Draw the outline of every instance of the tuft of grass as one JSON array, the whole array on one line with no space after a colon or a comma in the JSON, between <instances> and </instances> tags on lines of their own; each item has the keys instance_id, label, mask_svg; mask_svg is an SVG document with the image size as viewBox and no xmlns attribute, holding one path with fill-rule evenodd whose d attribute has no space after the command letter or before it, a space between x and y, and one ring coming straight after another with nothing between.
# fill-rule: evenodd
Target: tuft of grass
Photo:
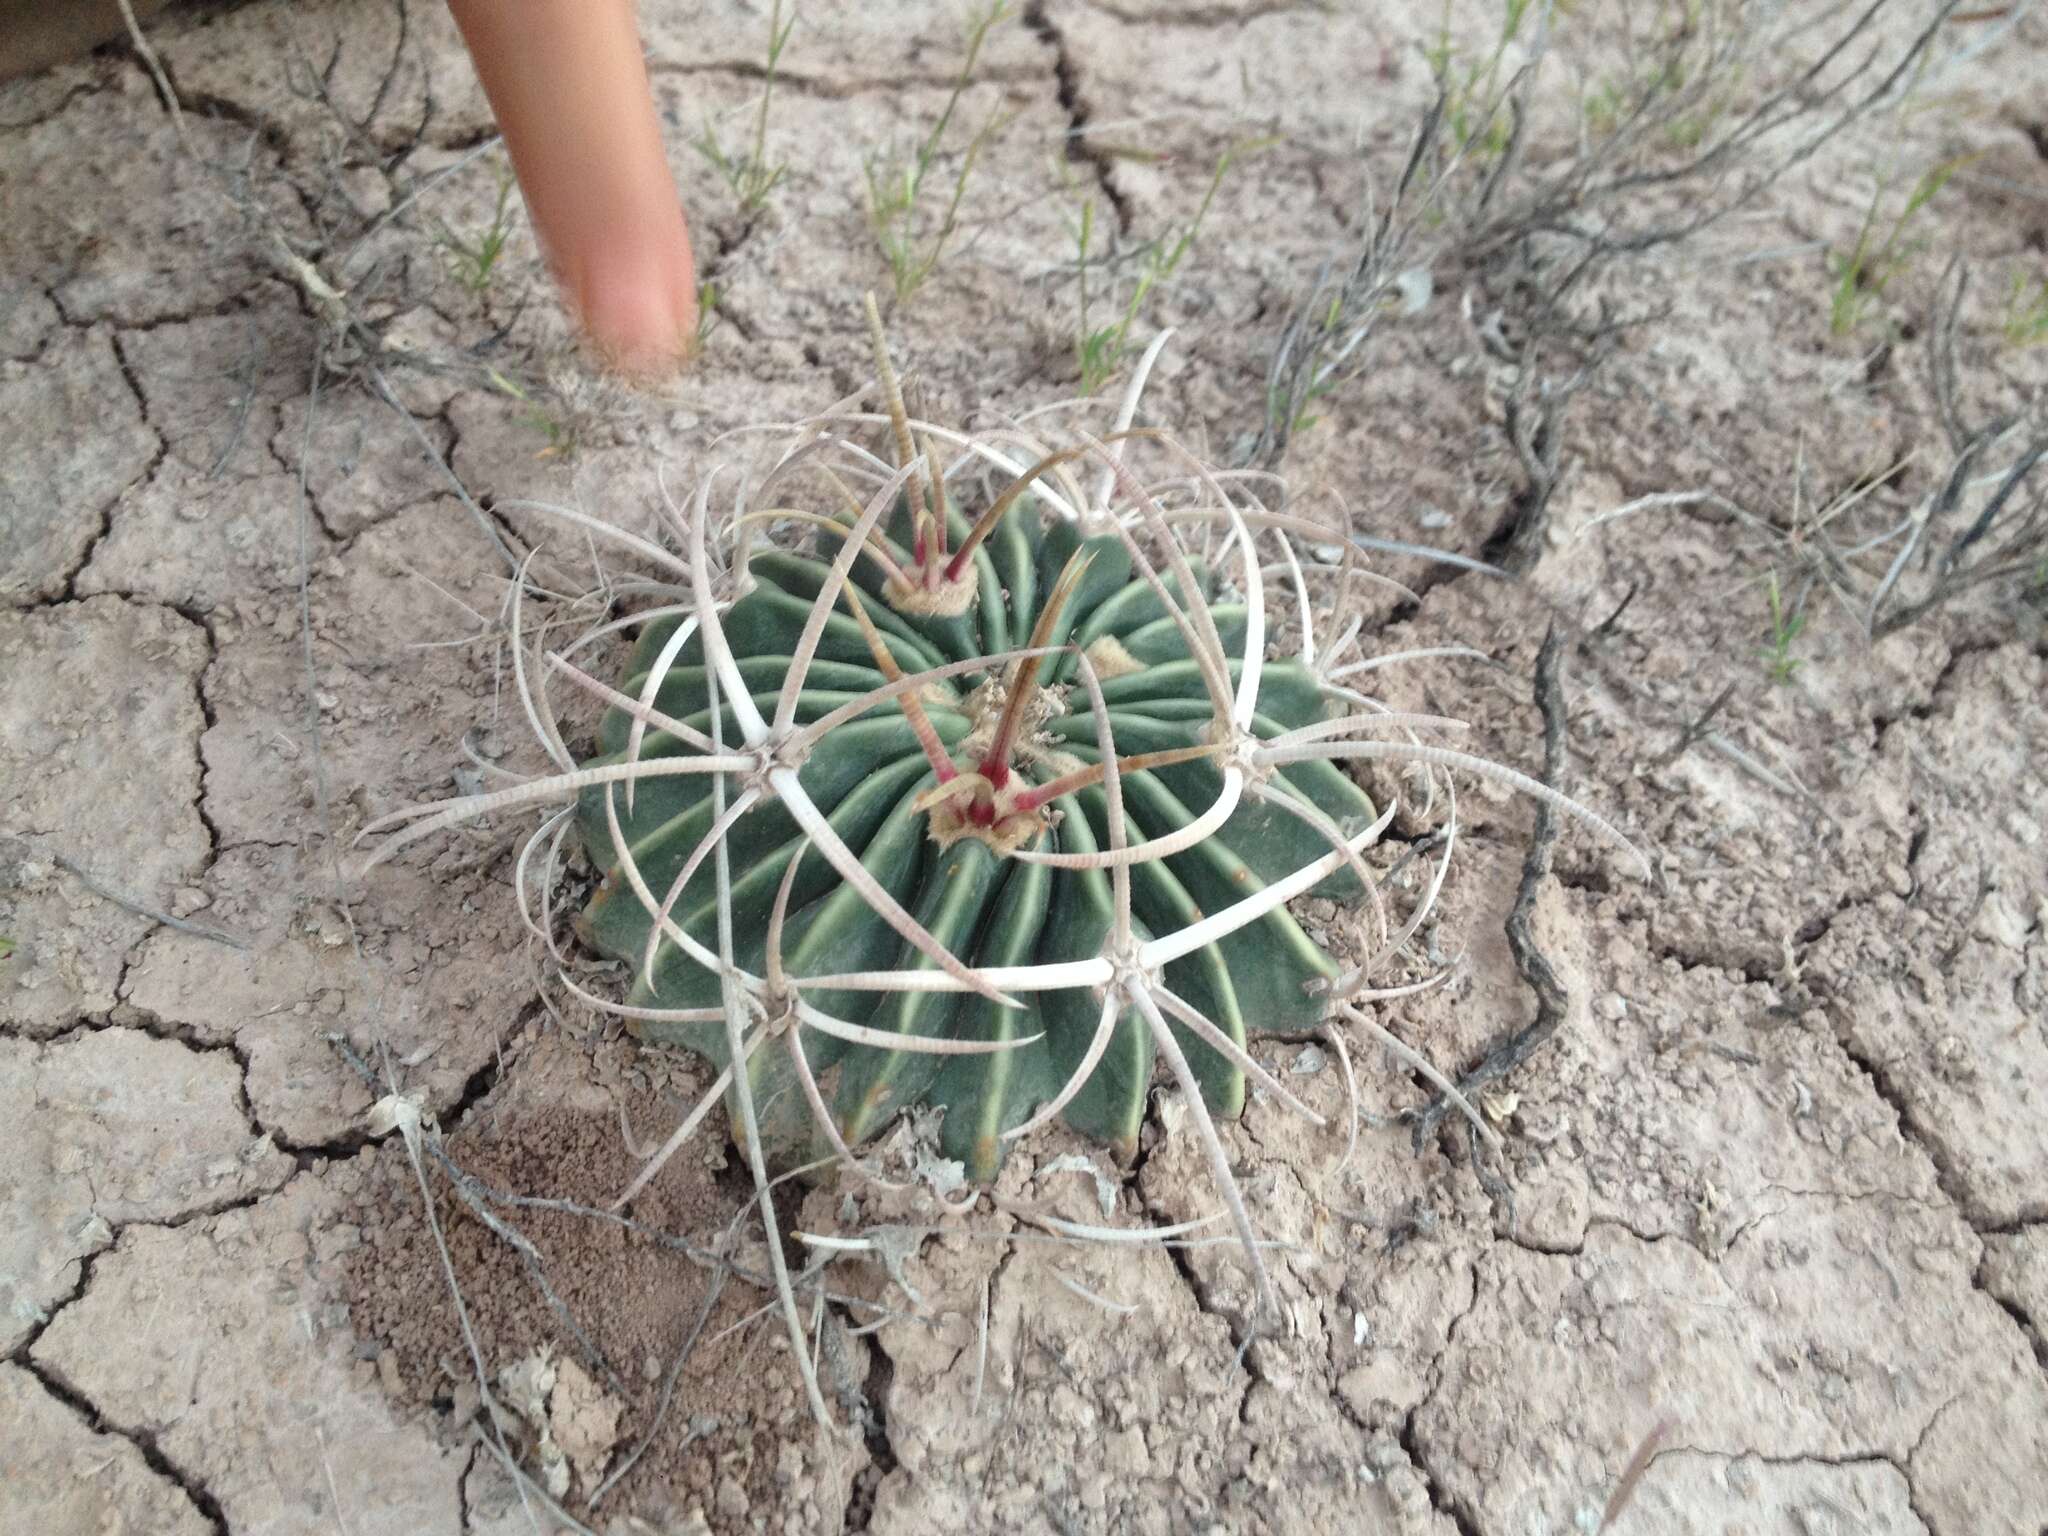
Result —
<instances>
[{"instance_id":1,"label":"tuft of grass","mask_svg":"<svg viewBox=\"0 0 2048 1536\"><path fill-rule=\"evenodd\" d=\"M512 198L517 184L509 163L501 159L496 163L496 199L492 218L484 228L470 235L460 234L441 221L431 235L434 244L442 251L454 279L471 294L480 294L490 287L513 228Z\"/></svg>"},{"instance_id":2,"label":"tuft of grass","mask_svg":"<svg viewBox=\"0 0 2048 1536\"><path fill-rule=\"evenodd\" d=\"M1872 199L1850 249L1829 254L1828 263L1834 281L1830 301L1830 329L1835 336L1851 335L1883 297L1890 284L1908 268L1915 248L1906 241L1910 226L1946 184L1973 156L1959 156L1933 168L1917 179L1906 200L1880 238L1879 229L1885 224L1881 211L1890 186L1881 182Z\"/></svg>"},{"instance_id":3,"label":"tuft of grass","mask_svg":"<svg viewBox=\"0 0 2048 1536\"><path fill-rule=\"evenodd\" d=\"M1879 29L1890 8L1868 5L1818 24L1803 8L1756 7L1745 0L1660 0L1656 5L1607 7L1623 21L1623 63L1591 90L1575 87L1580 116L1577 145L1562 155L1524 131L1554 93L1542 76L1554 37L1584 9L1563 0L1505 0L1491 8L1484 39L1462 47L1447 24L1422 51L1436 85L1435 99L1419 114L1407 158L1389 184L1367 175L1351 238L1307 272L1281 326L1268 370L1266 421L1241 451L1243 462L1275 468L1314 400L1372 367L1376 330L1400 281L1450 269L1524 328L1512 348L1522 366L1546 360L1581 388L1628 330L1656 318L1659 305L1615 307L1599 300L1601 274L1652 260L1747 206L1859 120L1896 108L1920 77L1950 13L1944 8L1907 36L1888 42ZM1867 235L1866 257L1886 242ZM1645 194L1686 189L1680 200Z\"/></svg>"},{"instance_id":4,"label":"tuft of grass","mask_svg":"<svg viewBox=\"0 0 2048 1536\"><path fill-rule=\"evenodd\" d=\"M520 414L524 423L547 439L546 445L535 453L535 459L545 460L568 457L577 447L577 432L567 416L549 409L527 389L495 368L488 368L485 373L491 387L501 394L518 402L525 408ZM703 326L700 309L700 335Z\"/></svg>"},{"instance_id":5,"label":"tuft of grass","mask_svg":"<svg viewBox=\"0 0 2048 1536\"><path fill-rule=\"evenodd\" d=\"M1782 686L1792 682L1804 660L1791 654L1793 646L1805 629L1807 615L1796 605L1788 608L1781 591L1778 575L1774 570L1769 576L1766 591L1769 626L1765 633L1765 642L1759 649L1764 659L1767 676L1774 685Z\"/></svg>"},{"instance_id":6,"label":"tuft of grass","mask_svg":"<svg viewBox=\"0 0 2048 1536\"><path fill-rule=\"evenodd\" d=\"M701 351L709 336L716 329L722 318L717 309L722 297L722 290L716 280L707 278L699 283L697 290L697 321L692 351Z\"/></svg>"},{"instance_id":7,"label":"tuft of grass","mask_svg":"<svg viewBox=\"0 0 2048 1536\"><path fill-rule=\"evenodd\" d=\"M1444 99L1444 128L1455 147L1483 161L1505 153L1513 127L1510 114L1502 110L1502 66L1533 12L1542 12L1547 22L1551 7L1537 5L1535 0L1503 0L1501 24L1490 49L1482 57L1466 58L1453 40L1451 6L1447 0L1435 40L1423 50L1424 59Z\"/></svg>"},{"instance_id":8,"label":"tuft of grass","mask_svg":"<svg viewBox=\"0 0 2048 1536\"><path fill-rule=\"evenodd\" d=\"M1638 62L1633 46L1629 68L1582 92L1579 111L1584 132L1591 141L1608 140L1633 131L1671 150L1695 150L1705 144L1734 108L1748 76L1747 60L1736 54L1695 56L1681 44L1711 31L1703 0L1688 0L1671 15L1658 14L1680 45L1654 48Z\"/></svg>"},{"instance_id":9,"label":"tuft of grass","mask_svg":"<svg viewBox=\"0 0 2048 1536\"><path fill-rule=\"evenodd\" d=\"M12 957L16 949L15 941L5 935L0 935L0 962Z\"/></svg>"},{"instance_id":10,"label":"tuft of grass","mask_svg":"<svg viewBox=\"0 0 2048 1536\"><path fill-rule=\"evenodd\" d=\"M1291 397L1282 394L1278 380L1268 379L1266 409L1268 422L1285 421L1287 437L1309 431L1323 419L1314 408L1318 402L1338 389L1341 379L1334 369L1303 379ZM1415 268L1398 273L1371 302L1378 313L1415 313L1428 302L1433 286L1426 269ZM1304 330L1319 343L1335 343L1350 314L1343 293L1332 293L1318 318Z\"/></svg>"},{"instance_id":11,"label":"tuft of grass","mask_svg":"<svg viewBox=\"0 0 2048 1536\"><path fill-rule=\"evenodd\" d=\"M1091 394L1118 371L1131 350L1129 335L1152 292L1175 276L1189 257L1225 177L1237 160L1259 153L1277 140L1261 139L1234 145L1218 157L1210 182L1191 220L1176 234L1153 241L1141 252L1138 275L1129 297L1110 324L1093 327L1089 271L1094 260L1094 199L1084 201L1075 224L1079 302L1076 358L1084 393Z\"/></svg>"},{"instance_id":12,"label":"tuft of grass","mask_svg":"<svg viewBox=\"0 0 2048 1536\"><path fill-rule=\"evenodd\" d=\"M766 141L771 102L781 56L798 21L794 6L785 22L782 0L773 0L769 16L768 41L762 93L755 117L751 144L738 155L725 148L708 117L694 147L712 166L735 195L741 215L751 219L765 207L768 197L788 173L788 162L769 162Z\"/></svg>"},{"instance_id":13,"label":"tuft of grass","mask_svg":"<svg viewBox=\"0 0 2048 1536\"><path fill-rule=\"evenodd\" d=\"M979 156L1003 123L999 106L968 141L936 228L926 234L921 212L927 188L961 98L972 82L974 71L991 31L1015 13L1006 0L994 0L968 17L961 63L944 107L933 127L906 158L892 149L879 152L863 160L865 203L870 230L889 270L892 290L899 304L909 300L937 268L956 229L960 207Z\"/></svg>"},{"instance_id":14,"label":"tuft of grass","mask_svg":"<svg viewBox=\"0 0 2048 1536\"><path fill-rule=\"evenodd\" d=\"M2030 293L2025 274L2016 272L2010 287L2001 329L2009 345L2022 348L2048 343L2048 279L2038 280Z\"/></svg>"}]
</instances>

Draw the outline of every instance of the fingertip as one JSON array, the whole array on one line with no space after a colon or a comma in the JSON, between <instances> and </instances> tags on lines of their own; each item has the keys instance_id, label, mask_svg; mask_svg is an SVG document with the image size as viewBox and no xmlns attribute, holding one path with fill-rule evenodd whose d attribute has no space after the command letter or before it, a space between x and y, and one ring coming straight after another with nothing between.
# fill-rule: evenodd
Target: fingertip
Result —
<instances>
[{"instance_id":1,"label":"fingertip","mask_svg":"<svg viewBox=\"0 0 2048 1536\"><path fill-rule=\"evenodd\" d=\"M451 0L514 164L537 237L594 351L617 372L648 380L670 373L686 359L695 340L697 307L689 236L667 160L630 0L537 0L514 6L499 0Z\"/></svg>"},{"instance_id":2,"label":"fingertip","mask_svg":"<svg viewBox=\"0 0 2048 1536\"><path fill-rule=\"evenodd\" d=\"M686 281L679 281L662 263L645 260L606 258L592 261L583 274L574 297L582 326L593 350L609 370L634 381L651 382L669 376L687 363L696 348L696 298Z\"/></svg>"}]
</instances>

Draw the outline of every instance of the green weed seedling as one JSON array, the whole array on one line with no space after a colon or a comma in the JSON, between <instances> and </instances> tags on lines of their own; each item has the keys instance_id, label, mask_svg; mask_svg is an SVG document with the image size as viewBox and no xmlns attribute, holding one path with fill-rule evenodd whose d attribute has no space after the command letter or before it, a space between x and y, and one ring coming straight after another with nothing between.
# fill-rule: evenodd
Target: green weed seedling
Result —
<instances>
[{"instance_id":1,"label":"green weed seedling","mask_svg":"<svg viewBox=\"0 0 2048 1536\"><path fill-rule=\"evenodd\" d=\"M1464 59L1452 37L1450 7L1448 0L1435 41L1423 50L1425 61L1444 98L1444 123L1457 149L1485 161L1505 151L1512 130L1510 115L1502 109L1501 72L1508 53L1533 12L1539 10L1536 0L1504 0L1500 29L1489 51L1480 59Z\"/></svg>"},{"instance_id":2,"label":"green weed seedling","mask_svg":"<svg viewBox=\"0 0 2048 1536\"><path fill-rule=\"evenodd\" d=\"M788 173L787 162L770 163L767 153L766 140L771 101L781 57L798 20L793 7L785 22L782 0L773 0L769 18L768 42L762 92L755 117L751 144L739 155L725 149L708 118L694 145L731 189L743 217L751 219L765 207L768 197Z\"/></svg>"},{"instance_id":3,"label":"green weed seedling","mask_svg":"<svg viewBox=\"0 0 2048 1536\"><path fill-rule=\"evenodd\" d=\"M2015 273L2009 290L2006 308L2002 323L2002 331L2008 343L2016 347L2028 347L2048 343L2048 279L2037 280L2030 293L2025 273Z\"/></svg>"},{"instance_id":4,"label":"green weed seedling","mask_svg":"<svg viewBox=\"0 0 2048 1536\"><path fill-rule=\"evenodd\" d=\"M446 257L452 276L468 291L477 295L489 288L512 231L513 217L512 200L517 184L509 163L501 159L496 166L496 199L491 222L481 230L466 237L440 222L431 237Z\"/></svg>"},{"instance_id":5,"label":"green weed seedling","mask_svg":"<svg viewBox=\"0 0 2048 1536\"><path fill-rule=\"evenodd\" d=\"M1174 236L1152 242L1141 256L1138 276L1131 293L1114 321L1099 327L1092 326L1089 273L1094 257L1094 200L1084 201L1075 229L1079 286L1079 323L1076 340L1076 356L1084 393L1091 394L1119 369L1130 351L1130 333L1151 294L1178 273L1190 254L1227 173L1235 161L1257 153L1278 141L1263 139L1232 146L1219 157L1204 196L1189 223Z\"/></svg>"},{"instance_id":6,"label":"green weed seedling","mask_svg":"<svg viewBox=\"0 0 2048 1536\"><path fill-rule=\"evenodd\" d=\"M520 414L526 424L547 439L546 445L535 453L535 457L542 460L563 457L573 452L576 446L576 433L565 418L548 409L535 399L531 392L495 368L487 368L485 376L497 392L520 403L526 409Z\"/></svg>"},{"instance_id":7,"label":"green weed seedling","mask_svg":"<svg viewBox=\"0 0 2048 1536\"><path fill-rule=\"evenodd\" d=\"M1834 280L1830 301L1830 329L1838 337L1854 333L1891 284L1908 267L1914 248L1907 243L1907 234L1916 217L1972 157L1964 156L1947 161L1921 176L1881 237L1882 209L1890 184L1880 182L1849 250L1829 253L1828 264Z\"/></svg>"},{"instance_id":8,"label":"green weed seedling","mask_svg":"<svg viewBox=\"0 0 2048 1536\"><path fill-rule=\"evenodd\" d=\"M899 304L909 300L936 269L957 227L961 204L980 155L1003 123L1000 108L994 109L966 146L936 229L926 235L920 214L931 175L961 99L971 82L984 45L993 29L1014 14L1008 4L998 0L969 17L962 62L952 81L950 94L938 119L906 160L887 150L863 161L865 202L870 230L889 269L892 290Z\"/></svg>"},{"instance_id":9,"label":"green weed seedling","mask_svg":"<svg viewBox=\"0 0 2048 1536\"><path fill-rule=\"evenodd\" d=\"M709 337L716 329L722 318L717 310L723 294L720 286L714 279L706 279L697 286L697 320L693 347L693 351L701 351Z\"/></svg>"},{"instance_id":10,"label":"green weed seedling","mask_svg":"<svg viewBox=\"0 0 2048 1536\"><path fill-rule=\"evenodd\" d=\"M1322 418L1311 409L1319 401L1336 390L1340 379L1334 371L1312 379L1298 395L1298 403L1289 414L1287 397L1276 382L1269 383L1267 409L1269 419L1287 415L1289 436L1297 435L1315 426ZM1343 293L1339 292L1331 295L1318 324L1320 335L1333 338L1345 322L1346 316Z\"/></svg>"},{"instance_id":11,"label":"green weed seedling","mask_svg":"<svg viewBox=\"0 0 2048 1536\"><path fill-rule=\"evenodd\" d=\"M1787 685L1793 680L1804 660L1791 655L1792 648L1806 627L1806 616L1803 611L1788 611L1782 595L1778 576L1775 571L1770 574L1766 590L1769 625L1760 652L1764 659L1768 677L1774 685Z\"/></svg>"}]
</instances>

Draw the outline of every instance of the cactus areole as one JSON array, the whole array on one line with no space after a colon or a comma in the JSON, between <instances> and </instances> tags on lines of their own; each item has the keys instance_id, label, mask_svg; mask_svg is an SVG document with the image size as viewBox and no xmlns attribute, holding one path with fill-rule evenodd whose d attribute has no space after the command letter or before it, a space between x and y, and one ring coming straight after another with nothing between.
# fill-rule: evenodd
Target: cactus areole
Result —
<instances>
[{"instance_id":1,"label":"cactus areole","mask_svg":"<svg viewBox=\"0 0 2048 1536\"><path fill-rule=\"evenodd\" d=\"M780 797L748 794L745 774L678 773L586 788L577 810L584 844L605 878L580 919L587 941L633 966L632 1027L646 1039L687 1046L726 1068L731 1054L714 958L721 940L713 848L723 839L734 965L751 975L787 979L788 1015L760 1026L800 1033L791 1050L753 1050L747 1065L765 1148L785 1165L863 1141L909 1105L943 1108L942 1146L980 1179L995 1173L1008 1132L1067 1092L1063 1118L1126 1156L1134 1152L1155 1060L1155 1035L1133 1007L1108 1020L1109 989L1081 981L998 995L1004 974L1058 978L1060 962L1134 963L1142 940L1184 930L1330 855L1329 829L1351 837L1373 822L1374 807L1337 765L1319 758L1256 769L1257 784L1213 830L1196 825L1223 795L1229 733L1218 729L1220 691L1243 683L1246 606L1218 600L1202 562L1178 557L1141 571L1131 541L1042 514L1020 483L975 520L907 495L867 538L827 614L819 603L848 528L820 534L816 556L756 547L720 627L758 715L773 718L808 628L823 620L791 724L810 725L896 680L993 657L830 722L796 770L811 805L874 883L955 959L996 984L970 991L886 920L872 894L848 880ZM1316 1027L1324 1008L1312 985L1337 973L1331 959L1281 905L1158 966L1160 995L1190 1008L1240 1048L1250 1032ZM618 692L728 750L744 738L726 689L734 672L707 663L702 637L673 617L644 626ZM1298 662L1256 666L1249 731L1263 739L1325 719L1323 691ZM682 735L615 706L600 727L603 766L703 750ZM1172 1026L1211 1112L1234 1116L1244 1103L1244 1073L1231 1057L1177 1020ZM1120 803L1124 846L1165 840L1170 852L1127 863L1132 935L1121 959L1113 949L1112 794ZM1355 897L1358 876L1340 866L1314 886L1319 895ZM854 1028L830 1032L803 1022L821 1015Z\"/></svg>"}]
</instances>

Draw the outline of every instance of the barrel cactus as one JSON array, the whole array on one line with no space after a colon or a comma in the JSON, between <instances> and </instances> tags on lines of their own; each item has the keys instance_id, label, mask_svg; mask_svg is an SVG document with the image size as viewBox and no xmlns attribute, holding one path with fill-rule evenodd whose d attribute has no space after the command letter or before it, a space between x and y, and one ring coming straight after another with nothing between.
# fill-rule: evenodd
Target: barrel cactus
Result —
<instances>
[{"instance_id":1,"label":"barrel cactus","mask_svg":"<svg viewBox=\"0 0 2048 1536\"><path fill-rule=\"evenodd\" d=\"M1375 825L1374 805L1340 769L1316 757L1255 771L1241 744L1316 729L1329 714L1319 681L1297 663L1259 665L1245 603L1215 602L1214 577L1202 562L1174 555L1154 566L1138 542L1047 517L1026 493L1002 498L972 519L943 492L914 511L915 492L862 543L828 537L816 555L757 547L744 557L747 591L717 621L729 659L707 661L707 626L677 615L643 629L618 692L647 708L614 707L587 768L600 770L740 745L770 763L764 722L783 719L801 744L790 759L807 810L757 769L733 776L740 785L720 818L707 775L638 781L630 808L615 781L592 784L578 809L585 850L606 873L581 920L583 935L637 977L628 1003L646 1039L686 1045L726 1065L716 946L720 903L708 855L721 837L730 859L734 959L751 976L780 969L784 1005L802 1005L783 1050L756 1053L755 1104L780 1104L789 1112L763 1125L784 1162L808 1152L813 1122L835 1145L856 1146L899 1111L922 1101L943 1109L942 1146L980 1178L995 1172L1005 1134L1043 1117L1047 1105L1080 1130L1128 1154L1135 1149L1155 1056L1154 1034L1139 1004L1108 1008L1098 993L1121 962L1143 967L1209 1109L1233 1116L1242 1105L1251 1029L1314 1029L1325 1006L1312 984L1328 984L1338 969L1273 896L1320 876L1315 889L1344 898L1360 894L1349 868L1325 870L1331 848L1322 826L1356 838ZM1113 871L1127 879L1128 934L1115 934ZM830 545L861 553L848 569Z\"/></svg>"},{"instance_id":2,"label":"barrel cactus","mask_svg":"<svg viewBox=\"0 0 2048 1536\"><path fill-rule=\"evenodd\" d=\"M862 1142L911 1105L940 1108L942 1146L978 1179L994 1175L1006 1144L1055 1117L1129 1155L1158 1062L1181 1087L1265 1304L1272 1293L1214 1121L1241 1111L1248 1079L1313 1121L1317 1117L1247 1052L1251 1035L1349 1022L1429 1070L1359 1009L1374 969L1405 945L1442 878L1395 931L1361 856L1390 820L1343 771L1347 760L1385 758L1488 774L1606 826L1522 775L1420 738L1458 722L1388 712L1338 680L1377 661L1333 667L1314 651L1306 576L1293 539L1327 532L1268 510L1166 441L1130 429L1149 353L1112 433L1054 450L1020 428L968 435L908 419L871 304L882 411L840 410L801 424L764 479L736 490L716 539L710 530L714 472L675 519L677 550L561 508L582 529L627 545L660 569L662 605L599 630L639 629L616 686L559 652L518 674L528 710L559 770L515 787L394 813L379 858L455 822L518 805L569 798L520 859L520 889L551 890L555 855L572 826L601 879L577 922L587 943L632 968L624 999L561 983L652 1041L688 1046L719 1066L718 1079L670 1146L725 1096L772 1224L766 1170L832 1156L852 1163ZM1344 971L1287 909L1305 894L1372 899L1365 961ZM607 703L594 754L573 761L536 677L551 669ZM1300 661L1268 658L1265 580L1275 568L1291 576L1305 638ZM1177 458L1150 480L1124 462L1134 437ZM545 846L548 872L531 879L531 852ZM544 905L535 932L555 943Z\"/></svg>"}]
</instances>

